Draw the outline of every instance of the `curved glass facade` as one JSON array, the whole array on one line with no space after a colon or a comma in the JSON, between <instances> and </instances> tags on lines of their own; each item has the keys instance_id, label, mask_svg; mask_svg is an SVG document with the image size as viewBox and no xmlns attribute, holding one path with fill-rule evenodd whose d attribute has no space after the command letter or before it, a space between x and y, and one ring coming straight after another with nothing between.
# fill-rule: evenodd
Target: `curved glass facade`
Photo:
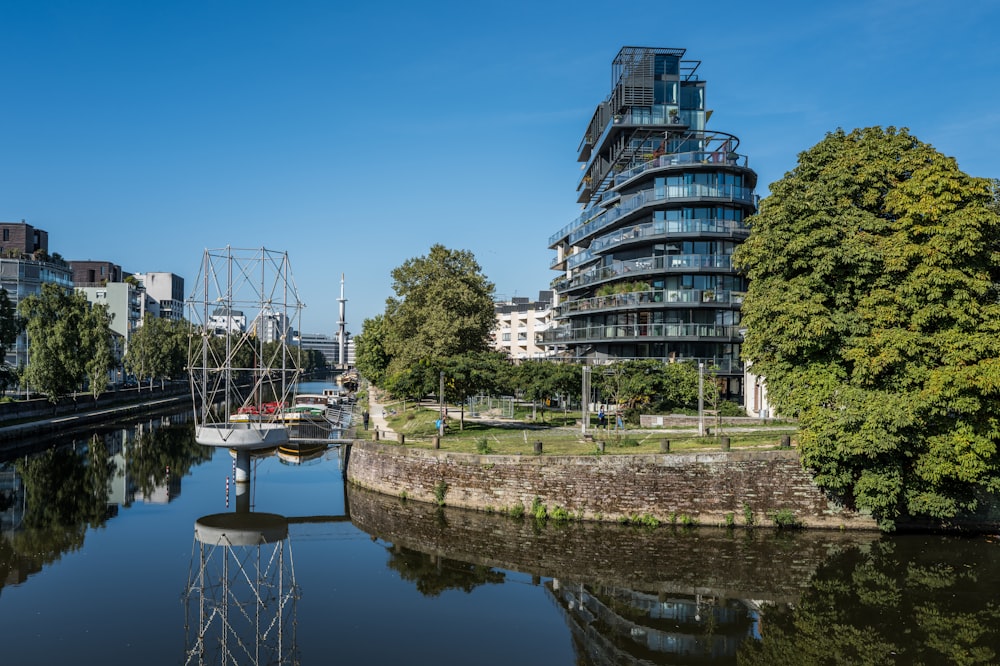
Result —
<instances>
[{"instance_id":1,"label":"curved glass facade","mask_svg":"<svg viewBox=\"0 0 1000 666\"><path fill-rule=\"evenodd\" d=\"M559 326L545 333L546 341L571 358L591 362L628 358L704 361L724 382L724 397L742 400L740 309L747 282L732 268L731 255L750 233L743 220L756 211L756 175L748 166L746 156L738 152L739 140L735 135L707 130L706 85L695 75L699 62L684 60L684 49L624 47L612 63L613 89L598 106L581 142L578 159L585 164L577 195L584 212L548 239L556 256L551 265L563 274L552 285L558 295Z\"/></svg>"}]
</instances>

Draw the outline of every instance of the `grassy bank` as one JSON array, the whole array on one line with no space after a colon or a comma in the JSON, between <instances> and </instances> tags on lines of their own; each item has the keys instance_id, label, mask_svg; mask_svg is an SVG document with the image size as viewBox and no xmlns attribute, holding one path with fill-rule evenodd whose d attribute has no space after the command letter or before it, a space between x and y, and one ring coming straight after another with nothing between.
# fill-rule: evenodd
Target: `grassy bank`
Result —
<instances>
[{"instance_id":1,"label":"grassy bank","mask_svg":"<svg viewBox=\"0 0 1000 666\"><path fill-rule=\"evenodd\" d=\"M549 412L544 415L545 420L530 420L531 409L516 414L514 419L496 420L466 419L462 428L453 411L444 437L440 441L441 450L467 453L534 454L535 442L542 442L543 453L554 455L593 455L599 452L598 442L603 442L606 454L628 454L661 453L663 440L669 440L671 452L685 452L719 450L722 437L729 437L731 449L758 449L779 448L781 435L794 435L794 426L760 428L752 430L745 428L727 430L724 426L720 434L699 438L696 426L647 430L628 429L623 430L588 428L588 434L594 441L585 440L576 415ZM404 435L406 446L432 448L438 414L436 409L411 407L405 411L387 415L387 422L393 431Z\"/></svg>"}]
</instances>

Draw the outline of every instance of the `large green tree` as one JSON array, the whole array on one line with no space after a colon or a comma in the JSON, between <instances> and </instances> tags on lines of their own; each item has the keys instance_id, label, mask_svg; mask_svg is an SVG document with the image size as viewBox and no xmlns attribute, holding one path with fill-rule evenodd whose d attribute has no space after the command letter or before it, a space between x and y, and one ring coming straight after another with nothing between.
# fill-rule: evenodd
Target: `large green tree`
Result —
<instances>
[{"instance_id":1,"label":"large green tree","mask_svg":"<svg viewBox=\"0 0 1000 666\"><path fill-rule=\"evenodd\" d=\"M88 355L84 363L84 367L91 395L96 399L106 390L110 382L110 375L115 366L114 339L115 334L111 329L112 316L106 304L94 304L87 311L83 321L83 328L81 332L81 341L83 348L89 351Z\"/></svg>"},{"instance_id":2,"label":"large green tree","mask_svg":"<svg viewBox=\"0 0 1000 666\"><path fill-rule=\"evenodd\" d=\"M160 318L147 313L143 320L143 324L134 331L129 341L125 356L125 367L141 381L148 378L151 386L154 379L176 378L182 376L187 362L189 327L186 322Z\"/></svg>"},{"instance_id":3,"label":"large green tree","mask_svg":"<svg viewBox=\"0 0 1000 666\"><path fill-rule=\"evenodd\" d=\"M428 255L408 260L392 271L394 296L388 299L381 324L382 346L389 359L387 370L388 375L405 371L420 360L440 359L472 352L483 352L489 350L489 335L495 323L493 299L493 284L487 280L471 252L451 250L439 244L431 247ZM370 333L367 327L361 337Z\"/></svg>"},{"instance_id":4,"label":"large green tree","mask_svg":"<svg viewBox=\"0 0 1000 666\"><path fill-rule=\"evenodd\" d=\"M385 316L380 314L372 318L364 319L362 333L354 338L355 348L355 361L358 372L376 386L384 386L388 366L390 359L384 344L385 337L384 328Z\"/></svg>"},{"instance_id":5,"label":"large green tree","mask_svg":"<svg viewBox=\"0 0 1000 666\"><path fill-rule=\"evenodd\" d=\"M16 372L14 368L4 362L8 350L16 341L18 335L24 330L24 321L18 315L16 309L9 299L6 289L0 287L0 393L4 392L8 387L16 383Z\"/></svg>"},{"instance_id":6,"label":"large green tree","mask_svg":"<svg viewBox=\"0 0 1000 666\"><path fill-rule=\"evenodd\" d=\"M19 314L24 317L29 341L29 360L24 372L24 378L34 389L46 394L52 403L80 388L87 374L87 363L98 353L94 345L98 336L87 331L88 326L98 324L90 315L91 306L81 292L69 292L54 284L43 284L39 294L25 297L18 305Z\"/></svg>"},{"instance_id":7,"label":"large green tree","mask_svg":"<svg viewBox=\"0 0 1000 666\"><path fill-rule=\"evenodd\" d=\"M750 222L751 235L735 255L736 263L752 280L742 310L746 336L742 354L767 381L770 398L781 413L800 417L802 459L819 483L858 508L871 511L885 529L904 516L924 516L946 521L977 507L979 493L1000 491L997 442L1000 437L1000 222L991 181L965 175L953 161L903 130L877 128L834 132L800 156L796 167L777 183Z\"/></svg>"}]
</instances>

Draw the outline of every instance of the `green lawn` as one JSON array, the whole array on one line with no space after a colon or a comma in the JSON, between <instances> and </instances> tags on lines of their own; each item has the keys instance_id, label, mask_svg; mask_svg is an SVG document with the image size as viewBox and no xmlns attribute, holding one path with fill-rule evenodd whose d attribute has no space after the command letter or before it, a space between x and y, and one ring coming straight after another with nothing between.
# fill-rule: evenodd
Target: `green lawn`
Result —
<instances>
[{"instance_id":1,"label":"green lawn","mask_svg":"<svg viewBox=\"0 0 1000 666\"><path fill-rule=\"evenodd\" d=\"M535 442L542 442L543 453L554 455L585 455L598 453L597 441L605 441L605 454L620 454L660 453L662 440L670 440L670 452L708 451L720 449L720 439L716 437L698 437L696 427L662 430L606 431L588 427L588 433L596 441L583 441L581 429L577 424L578 414L550 413L545 414L545 421L517 420L505 421L500 425L469 419L460 430L459 418L449 418L447 431L439 443L442 450L468 453L533 454ZM392 431L405 435L405 445L421 448L432 448L438 414L436 410L411 407L404 412L389 416L387 420ZM722 434L729 437L731 449L778 448L782 434L795 435L791 427L784 431L727 432L724 426Z\"/></svg>"}]
</instances>

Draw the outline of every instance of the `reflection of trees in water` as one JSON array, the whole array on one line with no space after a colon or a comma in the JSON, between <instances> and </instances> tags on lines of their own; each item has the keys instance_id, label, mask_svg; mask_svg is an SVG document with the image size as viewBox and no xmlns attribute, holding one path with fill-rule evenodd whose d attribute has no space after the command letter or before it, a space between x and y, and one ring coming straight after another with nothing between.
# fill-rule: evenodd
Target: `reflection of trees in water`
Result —
<instances>
[{"instance_id":1,"label":"reflection of trees in water","mask_svg":"<svg viewBox=\"0 0 1000 666\"><path fill-rule=\"evenodd\" d=\"M403 580L415 583L417 590L426 596L437 596L448 589L456 589L469 593L478 586L488 584L502 584L505 579L505 574L492 568L428 554L400 546L391 546L386 548L391 555L387 567L398 572Z\"/></svg>"},{"instance_id":2,"label":"reflection of trees in water","mask_svg":"<svg viewBox=\"0 0 1000 666\"><path fill-rule=\"evenodd\" d=\"M95 434L87 440L78 440L17 460L13 465L23 489L24 513L16 528L5 533L0 540L0 589L7 582L20 582L66 553L82 548L87 529L101 526L117 513L118 507L108 503L115 471L114 459L107 444L120 434L120 430L105 434ZM148 423L135 426L135 445L127 448L130 474L144 492L148 492L164 482L168 474L176 478L186 475L194 465L210 458L212 451L195 443L191 424L151 428Z\"/></svg>"},{"instance_id":3,"label":"reflection of trees in water","mask_svg":"<svg viewBox=\"0 0 1000 666\"><path fill-rule=\"evenodd\" d=\"M103 438L95 434L84 447L51 449L38 455L19 460L16 467L24 485L26 497L25 526L36 529L59 527L72 532L83 532L87 527L103 525L108 516L107 500L114 467Z\"/></svg>"},{"instance_id":4,"label":"reflection of trees in water","mask_svg":"<svg viewBox=\"0 0 1000 666\"><path fill-rule=\"evenodd\" d=\"M193 467L210 459L212 455L212 449L201 445L195 442L193 424L177 425L144 430L136 438L134 444L126 450L126 461L132 481L139 492L146 496L152 495L156 488L165 485L169 477L181 478L187 475Z\"/></svg>"},{"instance_id":5,"label":"reflection of trees in water","mask_svg":"<svg viewBox=\"0 0 1000 666\"><path fill-rule=\"evenodd\" d=\"M994 664L1000 661L1000 606L995 593L1000 587L1000 563L995 542L968 540L955 547L957 540L931 537L888 537L874 544L870 549L853 549L830 557L818 570L797 606L764 610L762 641L749 641L741 647L740 664Z\"/></svg>"}]
</instances>

